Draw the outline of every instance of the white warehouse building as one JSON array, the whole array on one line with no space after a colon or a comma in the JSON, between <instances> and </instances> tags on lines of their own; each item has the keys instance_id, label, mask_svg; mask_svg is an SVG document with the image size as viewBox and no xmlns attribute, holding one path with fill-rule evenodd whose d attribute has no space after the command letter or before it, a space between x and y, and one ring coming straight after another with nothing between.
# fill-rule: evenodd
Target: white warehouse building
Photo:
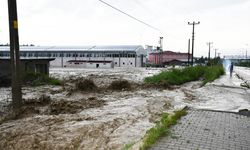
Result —
<instances>
[{"instance_id":1,"label":"white warehouse building","mask_svg":"<svg viewBox=\"0 0 250 150\"><path fill-rule=\"evenodd\" d=\"M142 67L145 65L147 52L142 46L138 45L112 45L108 46L71 46L73 47L65 46L20 46L20 58L55 58L55 60L50 62L50 67L63 67L96 68L102 68L125 67ZM10 51L8 46L0 46L0 58L10 57Z\"/></svg>"}]
</instances>

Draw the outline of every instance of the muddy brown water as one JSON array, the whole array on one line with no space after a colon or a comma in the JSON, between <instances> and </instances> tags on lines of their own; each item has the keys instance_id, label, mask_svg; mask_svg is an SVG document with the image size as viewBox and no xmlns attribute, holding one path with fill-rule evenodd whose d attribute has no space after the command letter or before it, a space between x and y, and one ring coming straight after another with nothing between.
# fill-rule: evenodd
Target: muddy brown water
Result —
<instances>
[{"instance_id":1,"label":"muddy brown water","mask_svg":"<svg viewBox=\"0 0 250 150\"><path fill-rule=\"evenodd\" d=\"M222 85L226 84L230 85L236 82L234 78L231 80L225 76L220 80L214 82L203 87L200 87L200 82L193 82L189 83L169 89L165 88L141 86L142 80L146 75L152 75L160 70L153 70L145 69L133 70L123 69L117 70L78 70L72 78L64 74L73 74L73 70L55 70L54 74L70 80L63 86L55 86L23 87L23 98L27 101L26 106L32 108L24 115L17 119L10 120L0 125L0 149L59 149L122 149L125 144L136 143L140 141L146 133L147 130L154 126L161 116L162 112L169 112L187 105L202 108L212 108L236 110L239 108L249 106L249 104L245 99L249 97L248 91L237 87L233 88L226 88L215 84ZM75 81L79 78L92 79L99 89L105 89L92 92L88 92L75 90ZM106 90L107 86L113 82L121 79L125 79L132 83L132 90L119 90L121 91ZM8 88L1 88L0 92L5 93L0 95L0 98L7 98L10 91ZM43 95L49 96L50 100L46 100L40 101L39 98Z\"/></svg>"}]
</instances>

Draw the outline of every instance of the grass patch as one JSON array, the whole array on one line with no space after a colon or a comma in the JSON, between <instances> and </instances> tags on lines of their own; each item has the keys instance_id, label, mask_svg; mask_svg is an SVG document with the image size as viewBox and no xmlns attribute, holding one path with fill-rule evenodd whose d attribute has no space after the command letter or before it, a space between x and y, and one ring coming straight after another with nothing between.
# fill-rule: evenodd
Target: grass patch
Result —
<instances>
[{"instance_id":1,"label":"grass patch","mask_svg":"<svg viewBox=\"0 0 250 150\"><path fill-rule=\"evenodd\" d=\"M222 75L226 73L225 72L223 66L219 65L216 66L208 67L207 66L204 74L203 86L204 85L209 82L211 82L218 78Z\"/></svg>"},{"instance_id":2,"label":"grass patch","mask_svg":"<svg viewBox=\"0 0 250 150\"><path fill-rule=\"evenodd\" d=\"M136 143L133 142L131 143L129 143L125 145L124 146L122 149L123 150L128 150L132 148L132 146Z\"/></svg>"},{"instance_id":3,"label":"grass patch","mask_svg":"<svg viewBox=\"0 0 250 150\"><path fill-rule=\"evenodd\" d=\"M164 71L159 74L155 75L154 76L145 78L144 80L146 83L153 84L162 85L160 84L169 85L180 85L187 82L194 81L202 79L204 79L203 84L205 84L214 80L224 73L224 69L222 65L219 65L215 66L201 66L189 67L182 69L173 69L169 71Z\"/></svg>"},{"instance_id":4,"label":"grass patch","mask_svg":"<svg viewBox=\"0 0 250 150\"><path fill-rule=\"evenodd\" d=\"M166 113L163 113L160 121L158 122L157 122L156 126L148 130L146 135L143 141L143 145L140 148L140 150L144 150L149 148L152 145L161 137L170 133L169 129L171 126L176 124L178 119L179 119L183 116L187 114L187 111L184 109L182 110L175 111L173 115L170 115Z\"/></svg>"},{"instance_id":5,"label":"grass patch","mask_svg":"<svg viewBox=\"0 0 250 150\"><path fill-rule=\"evenodd\" d=\"M22 78L24 84L27 84L33 86L37 86L49 84L52 85L62 85L62 82L59 80L55 78L51 77L50 77L47 75L39 73L28 72L23 76L23 80Z\"/></svg>"}]
</instances>

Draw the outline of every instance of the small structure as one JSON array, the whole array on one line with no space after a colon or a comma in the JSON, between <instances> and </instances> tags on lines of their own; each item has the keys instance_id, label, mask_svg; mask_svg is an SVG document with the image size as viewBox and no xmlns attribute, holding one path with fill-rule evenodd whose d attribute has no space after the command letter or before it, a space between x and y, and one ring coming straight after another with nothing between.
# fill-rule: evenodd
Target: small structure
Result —
<instances>
[{"instance_id":1,"label":"small structure","mask_svg":"<svg viewBox=\"0 0 250 150\"><path fill-rule=\"evenodd\" d=\"M66 67L70 67L83 68L104 68L102 69L114 68L114 62L112 61L97 61L89 60L91 61L81 60L69 60L66 64L65 68Z\"/></svg>"},{"instance_id":2,"label":"small structure","mask_svg":"<svg viewBox=\"0 0 250 150\"><path fill-rule=\"evenodd\" d=\"M44 58L40 59L20 59L21 64L20 65L20 70L22 76L25 72L31 72L38 73L49 74L49 63L55 59L53 58ZM11 79L11 68L10 59L8 58L1 58L0 61L0 80L6 79L9 80Z\"/></svg>"}]
</instances>

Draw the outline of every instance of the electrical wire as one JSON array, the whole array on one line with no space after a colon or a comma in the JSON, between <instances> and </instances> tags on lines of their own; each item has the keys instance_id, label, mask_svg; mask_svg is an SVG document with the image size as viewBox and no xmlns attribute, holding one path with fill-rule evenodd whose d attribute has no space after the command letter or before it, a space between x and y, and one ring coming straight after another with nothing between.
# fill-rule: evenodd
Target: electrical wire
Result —
<instances>
[{"instance_id":1,"label":"electrical wire","mask_svg":"<svg viewBox=\"0 0 250 150\"><path fill-rule=\"evenodd\" d=\"M177 37L173 35L168 33L167 35L166 32L156 27L154 27L154 26L147 23L131 15L117 8L106 2L102 0L97 0L108 6L112 8L113 9L114 9L127 16L147 26L159 32L160 32L161 36L163 36L163 35L172 37L176 39L182 39L179 37Z\"/></svg>"},{"instance_id":2,"label":"electrical wire","mask_svg":"<svg viewBox=\"0 0 250 150\"><path fill-rule=\"evenodd\" d=\"M145 25L157 31L162 32L161 30L143 21L142 20L138 19L135 17L117 8L106 2L102 0L97 0L108 6L114 9L127 16Z\"/></svg>"}]
</instances>

